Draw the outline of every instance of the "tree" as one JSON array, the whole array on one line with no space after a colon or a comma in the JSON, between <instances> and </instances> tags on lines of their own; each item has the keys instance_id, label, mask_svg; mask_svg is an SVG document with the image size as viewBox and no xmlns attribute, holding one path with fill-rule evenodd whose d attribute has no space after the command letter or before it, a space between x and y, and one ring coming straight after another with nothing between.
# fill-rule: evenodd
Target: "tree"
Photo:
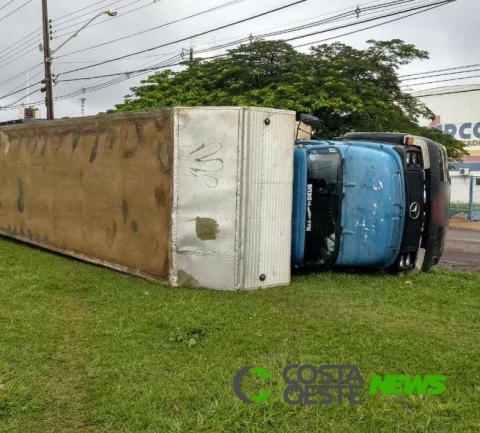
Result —
<instances>
[{"instance_id":1,"label":"tree","mask_svg":"<svg viewBox=\"0 0 480 433\"><path fill-rule=\"evenodd\" d=\"M198 60L185 63L186 68L178 72L166 70L151 76L142 82L141 86L132 88L132 94L125 97L125 102L116 106L116 111L126 111L173 106L220 106L224 105L261 106L294 110L298 113L308 113L319 117L322 123L321 134L323 138L329 139L351 131L401 131L429 137L445 145L451 159L457 159L466 154L462 143L441 132L422 128L417 124L420 118L434 118L433 113L417 99L403 92L397 72L399 66L408 64L414 60L428 58L428 53L400 40L385 41L370 41L367 49L361 50L339 43L313 47L308 54L298 52L290 45L281 41L258 41L230 50L227 56L210 61Z\"/></svg>"}]
</instances>

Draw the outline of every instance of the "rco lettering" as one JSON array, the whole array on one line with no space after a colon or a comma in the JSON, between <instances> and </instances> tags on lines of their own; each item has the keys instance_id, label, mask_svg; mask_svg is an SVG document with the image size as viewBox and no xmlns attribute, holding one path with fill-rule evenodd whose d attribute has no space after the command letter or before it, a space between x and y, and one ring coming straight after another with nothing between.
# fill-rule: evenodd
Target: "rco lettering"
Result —
<instances>
[{"instance_id":1,"label":"rco lettering","mask_svg":"<svg viewBox=\"0 0 480 433\"><path fill-rule=\"evenodd\" d=\"M480 122L476 123L468 122L461 124L441 124L436 126L436 130L437 129L445 133L454 137L457 137L462 140L467 140L480 139Z\"/></svg>"}]
</instances>

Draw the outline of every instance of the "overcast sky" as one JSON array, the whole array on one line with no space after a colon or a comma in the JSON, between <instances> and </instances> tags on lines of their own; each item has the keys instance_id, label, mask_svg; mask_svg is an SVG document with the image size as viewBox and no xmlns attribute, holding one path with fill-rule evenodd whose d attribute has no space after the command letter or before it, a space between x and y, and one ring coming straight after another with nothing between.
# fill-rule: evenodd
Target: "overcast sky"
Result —
<instances>
[{"instance_id":1,"label":"overcast sky","mask_svg":"<svg viewBox=\"0 0 480 433\"><path fill-rule=\"evenodd\" d=\"M85 29L55 54L54 71L60 78L54 90L56 97L90 86L107 82L107 77L87 81L61 82L62 79L81 78L140 69L170 58L193 45L224 43L252 33L257 34L276 28L280 29L327 18L341 10L348 13L360 5L360 20L370 18L374 12L365 8L390 2L395 0L335 0L309 0L279 12L246 22L192 41L186 41L126 59L62 76L64 72L174 41L291 3L295 0L244 0L228 7L111 44L74 54L70 53L158 26L227 3L229 0L90 0L67 1L63 0L49 0L49 11L56 37L82 27L82 22L109 8L117 8L118 16L114 18L100 17L94 22L99 24ZM389 39L398 38L430 52L430 60L416 63L402 69L402 74L480 63L480 51L478 47L480 7L480 0L458 0L453 3L412 17L354 34L333 39L361 48L365 46L368 39ZM0 84L0 97L26 86L27 72L7 83L3 83L12 77L38 65L29 72L32 93L40 87L33 85L43 78L42 54L37 47L41 42L41 0L14 0L11 4L0 11ZM142 77L136 77L104 89L86 94L86 115L92 115L122 102L130 87L139 84ZM81 116L81 94L55 103L56 117ZM349 31L376 24L370 23L296 40L292 44L297 45L340 35ZM285 36L289 37L321 30L355 21L356 19L316 27ZM421 86L415 86L415 90L440 86L480 82L479 78ZM25 95L25 91L0 100L0 107L15 102ZM8 111L0 110L0 120L18 118L18 109ZM52 40L52 49L58 47L69 36L62 36ZM410 8L437 0L410 0ZM45 95L37 92L30 96L30 102L39 102ZM8 46L39 30L12 48ZM26 2L26 6L9 16L4 17ZM72 12L94 4L96 5L76 13ZM407 6L403 5L389 10L394 12ZM0 0L1 8L11 0ZM42 118L46 109L41 105Z\"/></svg>"}]
</instances>

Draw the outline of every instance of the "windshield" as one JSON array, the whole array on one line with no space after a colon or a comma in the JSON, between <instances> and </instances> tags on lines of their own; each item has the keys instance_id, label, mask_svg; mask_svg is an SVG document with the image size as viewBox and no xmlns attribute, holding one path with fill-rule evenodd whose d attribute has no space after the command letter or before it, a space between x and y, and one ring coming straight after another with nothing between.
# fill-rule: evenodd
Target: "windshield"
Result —
<instances>
[{"instance_id":1,"label":"windshield","mask_svg":"<svg viewBox=\"0 0 480 433\"><path fill-rule=\"evenodd\" d=\"M306 234L305 257L307 264L333 264L338 255L340 236L340 215L342 191L342 157L338 150L332 147L327 147L319 149L312 149L308 151L307 170L307 215Z\"/></svg>"}]
</instances>

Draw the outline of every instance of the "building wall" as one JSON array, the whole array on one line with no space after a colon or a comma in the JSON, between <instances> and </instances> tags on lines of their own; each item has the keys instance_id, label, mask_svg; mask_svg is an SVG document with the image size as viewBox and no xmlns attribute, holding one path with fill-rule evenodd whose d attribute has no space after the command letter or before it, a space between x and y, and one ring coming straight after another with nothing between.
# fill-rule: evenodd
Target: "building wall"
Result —
<instances>
[{"instance_id":1,"label":"building wall","mask_svg":"<svg viewBox=\"0 0 480 433\"><path fill-rule=\"evenodd\" d=\"M475 160L480 160L480 83L479 85L457 86L435 88L413 93L419 99L423 102L433 111L436 116L436 120L426 119L421 120L422 126L433 127L443 131L466 143L468 147L469 154L479 158L470 158L471 161Z\"/></svg>"},{"instance_id":2,"label":"building wall","mask_svg":"<svg viewBox=\"0 0 480 433\"><path fill-rule=\"evenodd\" d=\"M451 180L451 204L457 204L461 203L464 204L469 203L470 199L470 192L471 176L462 176L457 172L450 172Z\"/></svg>"}]
</instances>

